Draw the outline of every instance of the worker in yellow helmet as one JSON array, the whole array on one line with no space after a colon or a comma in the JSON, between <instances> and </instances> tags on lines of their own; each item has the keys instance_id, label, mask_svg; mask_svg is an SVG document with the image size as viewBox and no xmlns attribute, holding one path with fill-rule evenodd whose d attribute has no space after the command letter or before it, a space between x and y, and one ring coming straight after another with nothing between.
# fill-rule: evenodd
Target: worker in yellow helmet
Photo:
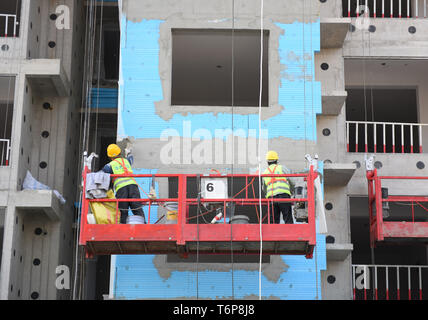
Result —
<instances>
[{"instance_id":1,"label":"worker in yellow helmet","mask_svg":"<svg viewBox=\"0 0 428 320\"><path fill-rule=\"evenodd\" d=\"M278 199L279 198L290 198L294 187L293 183L285 177L263 177L263 189L264 189L266 198ZM273 223L278 224L280 223L280 216L281 212L285 224L293 224L292 212L291 207L291 202L273 202L273 203L269 210L273 218ZM268 167L262 174L285 174L289 173L289 170L278 163L278 154L274 151L269 151L266 156Z\"/></svg>"},{"instance_id":2,"label":"worker in yellow helmet","mask_svg":"<svg viewBox=\"0 0 428 320\"><path fill-rule=\"evenodd\" d=\"M125 157L121 157L121 150L119 146L115 144L110 144L107 149L107 155L111 160L111 162L105 165L102 171L111 174L132 174L133 171L131 166L133 162L133 157L130 149L125 149ZM115 195L117 199L139 199L141 198L137 183L133 177L124 177L122 178L113 178L113 187ZM118 206L121 214L120 219L120 224L126 224L129 208L131 208L133 214L142 216L146 224L143 208L142 210L142 204L134 201L129 202L119 202Z\"/></svg>"}]
</instances>

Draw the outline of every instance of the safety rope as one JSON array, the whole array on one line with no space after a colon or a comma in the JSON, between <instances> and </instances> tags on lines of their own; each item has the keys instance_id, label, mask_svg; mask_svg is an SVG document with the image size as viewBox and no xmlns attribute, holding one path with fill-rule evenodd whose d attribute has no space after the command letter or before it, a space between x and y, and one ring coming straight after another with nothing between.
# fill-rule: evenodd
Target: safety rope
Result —
<instances>
[{"instance_id":1,"label":"safety rope","mask_svg":"<svg viewBox=\"0 0 428 320\"><path fill-rule=\"evenodd\" d=\"M232 193L234 189L234 180L233 176L234 170L235 151L234 130L234 69L235 59L234 44L235 22L235 0L232 0L232 19L231 56L232 61L231 66L231 105L232 113L231 118L232 124L231 122L232 140L232 162L231 167L232 171L231 186ZM234 263L233 240L233 226L232 219L234 215L234 202L231 203L229 220L230 226L230 239L231 261L231 281L232 299L234 299ZM224 218L226 221L227 215L227 207L224 207Z\"/></svg>"},{"instance_id":2,"label":"safety rope","mask_svg":"<svg viewBox=\"0 0 428 320\"><path fill-rule=\"evenodd\" d=\"M260 75L259 84L259 89L258 122L259 129L258 158L258 170L259 192L259 208L261 214L262 210L261 193L262 193L261 186L261 124L261 110L262 98L263 86L262 88L263 80L263 20L264 4L264 0L260 0L260 62L259 71ZM260 243L259 266L259 300L261 300L262 294L262 286L261 282L262 268L262 256L263 246L262 223L262 219L260 219L259 228Z\"/></svg>"}]
</instances>

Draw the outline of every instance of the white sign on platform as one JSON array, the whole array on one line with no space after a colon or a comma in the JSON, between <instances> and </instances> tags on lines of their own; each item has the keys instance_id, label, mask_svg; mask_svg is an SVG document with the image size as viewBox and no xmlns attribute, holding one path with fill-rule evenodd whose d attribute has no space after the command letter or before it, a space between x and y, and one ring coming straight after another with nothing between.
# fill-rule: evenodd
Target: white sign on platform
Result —
<instances>
[{"instance_id":1,"label":"white sign on platform","mask_svg":"<svg viewBox=\"0 0 428 320\"><path fill-rule=\"evenodd\" d=\"M201 189L202 187L201 194L202 198L207 199L224 199L228 197L228 191L227 178L201 178Z\"/></svg>"}]
</instances>

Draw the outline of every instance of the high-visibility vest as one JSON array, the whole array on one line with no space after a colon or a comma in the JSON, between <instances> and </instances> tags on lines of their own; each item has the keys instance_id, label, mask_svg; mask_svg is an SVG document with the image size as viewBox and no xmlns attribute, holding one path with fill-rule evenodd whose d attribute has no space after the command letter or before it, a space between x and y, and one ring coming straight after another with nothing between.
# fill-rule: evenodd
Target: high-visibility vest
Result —
<instances>
[{"instance_id":1,"label":"high-visibility vest","mask_svg":"<svg viewBox=\"0 0 428 320\"><path fill-rule=\"evenodd\" d=\"M291 196L290 187L286 177L278 177L280 178L272 177L263 177L264 184L266 185L266 198L270 198L279 194L287 194ZM283 174L282 166L280 165L272 164L265 170L263 174Z\"/></svg>"},{"instance_id":2,"label":"high-visibility vest","mask_svg":"<svg viewBox=\"0 0 428 320\"><path fill-rule=\"evenodd\" d=\"M114 175L115 174L131 174L133 173L132 168L128 160L124 158L117 158L115 159L109 163L112 169ZM136 184L135 179L131 177L125 177L123 178L114 178L113 181L113 186L115 193L121 188L128 185L135 184Z\"/></svg>"}]
</instances>

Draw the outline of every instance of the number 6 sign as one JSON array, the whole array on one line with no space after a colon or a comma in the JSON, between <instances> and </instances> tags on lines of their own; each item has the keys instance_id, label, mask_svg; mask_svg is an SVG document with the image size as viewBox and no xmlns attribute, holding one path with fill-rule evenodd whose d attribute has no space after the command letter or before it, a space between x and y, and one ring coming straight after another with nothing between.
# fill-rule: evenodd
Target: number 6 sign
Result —
<instances>
[{"instance_id":1,"label":"number 6 sign","mask_svg":"<svg viewBox=\"0 0 428 320\"><path fill-rule=\"evenodd\" d=\"M202 186L201 194L202 198L209 199L222 199L227 198L228 191L227 184L227 178L201 178L201 188Z\"/></svg>"}]
</instances>

